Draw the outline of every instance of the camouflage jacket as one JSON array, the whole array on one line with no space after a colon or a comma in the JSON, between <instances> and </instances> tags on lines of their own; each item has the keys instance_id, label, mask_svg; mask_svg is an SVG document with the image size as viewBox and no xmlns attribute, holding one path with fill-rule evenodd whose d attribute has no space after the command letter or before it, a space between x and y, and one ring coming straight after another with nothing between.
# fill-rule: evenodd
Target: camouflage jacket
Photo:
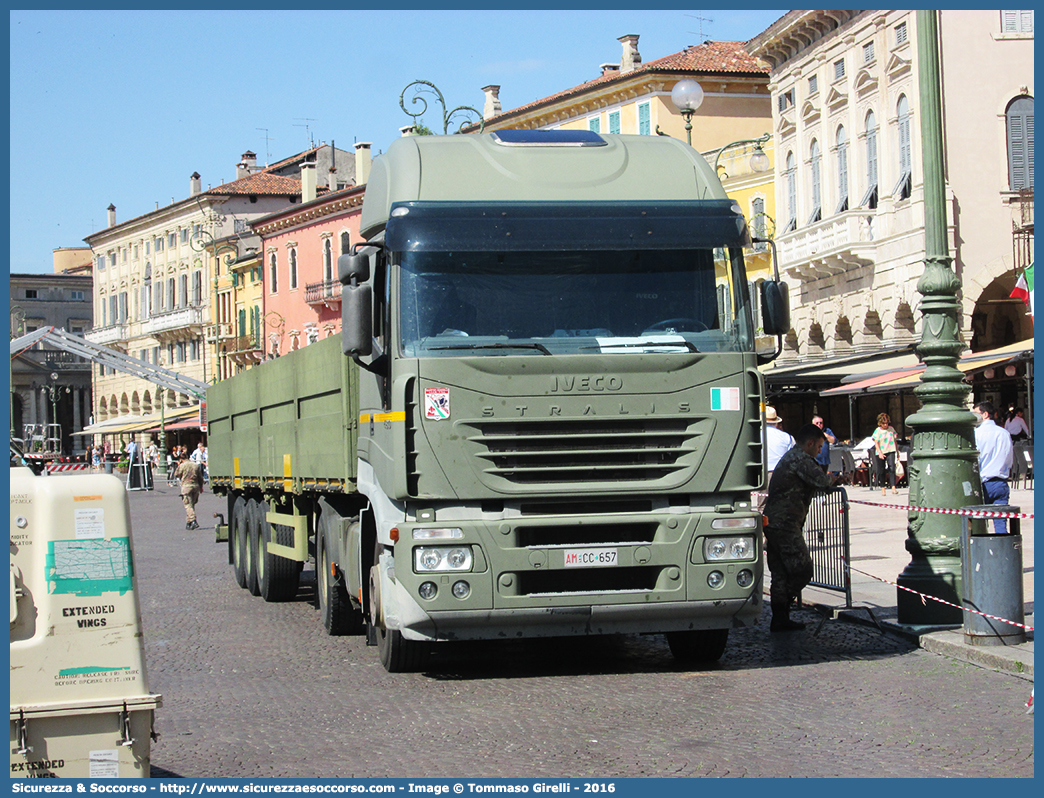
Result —
<instances>
[{"instance_id":1,"label":"camouflage jacket","mask_svg":"<svg viewBox=\"0 0 1044 798\"><path fill-rule=\"evenodd\" d=\"M815 460L800 447L794 446L781 459L774 470L768 489L768 497L763 511L768 519L768 525L776 530L801 533L813 493L817 490L831 487L834 481L825 474Z\"/></svg>"}]
</instances>

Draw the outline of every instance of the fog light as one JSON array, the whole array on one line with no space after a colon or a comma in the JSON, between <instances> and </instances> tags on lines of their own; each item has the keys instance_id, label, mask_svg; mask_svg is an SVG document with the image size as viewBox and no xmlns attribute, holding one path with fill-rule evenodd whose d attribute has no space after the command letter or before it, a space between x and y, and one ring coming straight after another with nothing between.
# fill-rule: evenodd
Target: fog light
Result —
<instances>
[{"instance_id":1,"label":"fog light","mask_svg":"<svg viewBox=\"0 0 1044 798\"><path fill-rule=\"evenodd\" d=\"M421 598L427 600L433 599L437 593L437 587L435 583L429 581L425 581L419 587L418 592Z\"/></svg>"},{"instance_id":2,"label":"fog light","mask_svg":"<svg viewBox=\"0 0 1044 798\"><path fill-rule=\"evenodd\" d=\"M709 587L716 589L722 587L725 582L725 578L722 572L715 570L710 573L707 580Z\"/></svg>"},{"instance_id":3,"label":"fog light","mask_svg":"<svg viewBox=\"0 0 1044 798\"><path fill-rule=\"evenodd\" d=\"M457 581L452 587L452 594L459 599L464 599L468 597L471 589L469 584L465 581Z\"/></svg>"},{"instance_id":4,"label":"fog light","mask_svg":"<svg viewBox=\"0 0 1044 798\"><path fill-rule=\"evenodd\" d=\"M736 580L738 585L743 588L749 587L753 584L754 578L753 572L744 568L737 575Z\"/></svg>"}]
</instances>

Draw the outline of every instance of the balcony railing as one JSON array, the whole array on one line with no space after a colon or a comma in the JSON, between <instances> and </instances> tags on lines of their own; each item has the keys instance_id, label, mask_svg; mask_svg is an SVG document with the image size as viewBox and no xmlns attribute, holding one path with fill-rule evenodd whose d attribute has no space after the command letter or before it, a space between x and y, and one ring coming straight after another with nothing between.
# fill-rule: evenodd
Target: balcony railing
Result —
<instances>
[{"instance_id":1,"label":"balcony railing","mask_svg":"<svg viewBox=\"0 0 1044 798\"><path fill-rule=\"evenodd\" d=\"M121 341L128 340L129 336L128 326L125 324L116 324L103 327L96 327L90 331L84 334L85 339L92 343L102 345L107 345Z\"/></svg>"},{"instance_id":2,"label":"balcony railing","mask_svg":"<svg viewBox=\"0 0 1044 798\"><path fill-rule=\"evenodd\" d=\"M858 211L850 211L783 235L777 239L785 272L791 277L803 280L813 280L844 272L853 267L871 264L875 261L877 245L874 240L874 232L867 220L867 215Z\"/></svg>"},{"instance_id":3,"label":"balcony railing","mask_svg":"<svg viewBox=\"0 0 1044 798\"><path fill-rule=\"evenodd\" d=\"M142 326L142 332L146 335L153 335L201 325L203 317L202 308L198 307L186 307L156 315L154 315L144 322Z\"/></svg>"},{"instance_id":4,"label":"balcony railing","mask_svg":"<svg viewBox=\"0 0 1044 798\"><path fill-rule=\"evenodd\" d=\"M325 304L330 305L334 303L339 305L341 300L341 292L342 286L338 280L330 280L322 282L306 284L305 302L310 305L315 304Z\"/></svg>"}]
</instances>

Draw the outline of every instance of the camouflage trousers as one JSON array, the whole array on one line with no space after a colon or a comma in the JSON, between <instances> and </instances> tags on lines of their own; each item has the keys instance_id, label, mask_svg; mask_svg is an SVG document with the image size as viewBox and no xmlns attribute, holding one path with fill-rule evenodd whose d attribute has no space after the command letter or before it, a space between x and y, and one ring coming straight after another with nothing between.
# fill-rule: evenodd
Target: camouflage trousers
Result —
<instances>
[{"instance_id":1,"label":"camouflage trousers","mask_svg":"<svg viewBox=\"0 0 1044 798\"><path fill-rule=\"evenodd\" d=\"M770 600L772 605L788 605L812 579L814 573L812 560L801 531L784 530L765 527L767 561L771 577L770 590Z\"/></svg>"},{"instance_id":2,"label":"camouflage trousers","mask_svg":"<svg viewBox=\"0 0 1044 798\"><path fill-rule=\"evenodd\" d=\"M190 523L196 521L195 507L200 495L200 489L194 487L187 492L183 492L181 496L185 509L187 522Z\"/></svg>"}]
</instances>

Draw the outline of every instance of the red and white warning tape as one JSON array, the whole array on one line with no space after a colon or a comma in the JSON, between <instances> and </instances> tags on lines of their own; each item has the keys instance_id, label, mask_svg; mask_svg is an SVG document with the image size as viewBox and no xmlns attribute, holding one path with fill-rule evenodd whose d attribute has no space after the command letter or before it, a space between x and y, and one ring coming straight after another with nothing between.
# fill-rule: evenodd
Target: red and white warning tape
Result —
<instances>
[{"instance_id":1,"label":"red and white warning tape","mask_svg":"<svg viewBox=\"0 0 1044 798\"><path fill-rule=\"evenodd\" d=\"M1034 519L1034 514L996 512L990 511L972 511L961 508L955 509L921 507L917 506L894 504L885 504L848 498L848 502L888 509L894 509L939 514L958 515L984 519L989 518L1007 518Z\"/></svg>"},{"instance_id":2,"label":"red and white warning tape","mask_svg":"<svg viewBox=\"0 0 1044 798\"><path fill-rule=\"evenodd\" d=\"M67 471L75 471L86 470L89 468L89 464L83 463L51 463L46 466L46 469L49 473Z\"/></svg>"},{"instance_id":3,"label":"red and white warning tape","mask_svg":"<svg viewBox=\"0 0 1044 798\"><path fill-rule=\"evenodd\" d=\"M919 592L869 573L865 572L853 567L842 558L841 559L849 570L855 572L914 594L920 597L922 604L926 604L925 599L931 599L942 604L959 609L963 611L1006 623L1023 629L1027 631L1033 631L1034 627L1029 626L1000 617L957 605L928 594L924 594Z\"/></svg>"}]
</instances>

